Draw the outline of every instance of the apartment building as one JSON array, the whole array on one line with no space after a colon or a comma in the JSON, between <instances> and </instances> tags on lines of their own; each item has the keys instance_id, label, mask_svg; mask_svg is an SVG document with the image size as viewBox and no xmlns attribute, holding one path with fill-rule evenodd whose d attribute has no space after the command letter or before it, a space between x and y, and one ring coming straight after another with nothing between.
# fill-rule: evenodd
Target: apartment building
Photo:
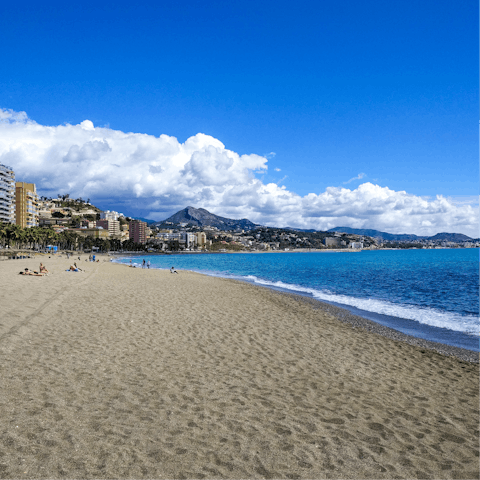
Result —
<instances>
[{"instance_id":1,"label":"apartment building","mask_svg":"<svg viewBox=\"0 0 480 480\"><path fill-rule=\"evenodd\" d=\"M188 232L182 232L185 243L186 248L193 248L195 247L197 242L197 238L196 234Z\"/></svg>"},{"instance_id":2,"label":"apartment building","mask_svg":"<svg viewBox=\"0 0 480 480\"><path fill-rule=\"evenodd\" d=\"M206 243L206 234L203 232L197 232L196 235L196 242L199 247L204 247Z\"/></svg>"},{"instance_id":3,"label":"apartment building","mask_svg":"<svg viewBox=\"0 0 480 480\"><path fill-rule=\"evenodd\" d=\"M146 229L147 223L139 220L133 220L129 222L129 239L133 240L134 242L139 243L146 244Z\"/></svg>"},{"instance_id":4,"label":"apartment building","mask_svg":"<svg viewBox=\"0 0 480 480\"><path fill-rule=\"evenodd\" d=\"M16 224L23 228L28 228L40 225L39 224L39 219L38 196L36 192L35 184L23 182L16 182L15 187L15 208Z\"/></svg>"},{"instance_id":5,"label":"apartment building","mask_svg":"<svg viewBox=\"0 0 480 480\"><path fill-rule=\"evenodd\" d=\"M177 241L181 244L185 245L186 248L192 248L196 247L198 239L198 234L188 232L180 231L182 232L168 233L160 233L156 235L156 240L162 240L168 242L173 241ZM204 240L206 241L206 236Z\"/></svg>"},{"instance_id":6,"label":"apartment building","mask_svg":"<svg viewBox=\"0 0 480 480\"><path fill-rule=\"evenodd\" d=\"M7 223L15 223L15 176L14 172L10 167L0 164L0 222Z\"/></svg>"},{"instance_id":7,"label":"apartment building","mask_svg":"<svg viewBox=\"0 0 480 480\"><path fill-rule=\"evenodd\" d=\"M108 231L110 236L120 236L121 232L120 231L120 222L116 220L104 219L102 220L98 220L96 221L96 225L97 227L101 227L106 230Z\"/></svg>"},{"instance_id":8,"label":"apartment building","mask_svg":"<svg viewBox=\"0 0 480 480\"><path fill-rule=\"evenodd\" d=\"M100 213L100 219L103 220L109 220L116 221L124 214L118 213L120 212L106 210L106 211Z\"/></svg>"}]
</instances>

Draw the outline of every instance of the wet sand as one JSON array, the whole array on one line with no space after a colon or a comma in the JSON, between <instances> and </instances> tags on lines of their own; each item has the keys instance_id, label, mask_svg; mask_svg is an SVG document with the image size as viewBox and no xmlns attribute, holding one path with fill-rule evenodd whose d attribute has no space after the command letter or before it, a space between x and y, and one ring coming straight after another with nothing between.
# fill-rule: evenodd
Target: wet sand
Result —
<instances>
[{"instance_id":1,"label":"wet sand","mask_svg":"<svg viewBox=\"0 0 480 480\"><path fill-rule=\"evenodd\" d=\"M53 274L43 278L18 276L20 269L38 267L39 259L0 261L1 316L0 321L0 478L353 478L479 478L479 364L368 331L368 324L355 323L344 310L239 282L186 272L173 275L166 271L136 269L104 262L79 264L85 273L64 272L71 262L64 257L44 261Z\"/></svg>"}]
</instances>

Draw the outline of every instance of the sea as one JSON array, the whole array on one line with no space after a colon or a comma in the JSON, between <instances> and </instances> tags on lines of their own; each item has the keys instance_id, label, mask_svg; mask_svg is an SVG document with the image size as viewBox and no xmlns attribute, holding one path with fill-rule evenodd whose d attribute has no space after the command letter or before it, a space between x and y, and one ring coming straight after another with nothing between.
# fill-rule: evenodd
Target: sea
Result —
<instances>
[{"instance_id":1,"label":"sea","mask_svg":"<svg viewBox=\"0 0 480 480\"><path fill-rule=\"evenodd\" d=\"M143 259L150 262L150 268L169 269L174 266L177 271L188 270L214 276L244 281L264 287L307 296L345 308L358 315L412 336L480 352L479 293L479 249L430 249L384 250L352 252L302 252L175 254L133 255L118 257L113 261L141 267Z\"/></svg>"}]
</instances>

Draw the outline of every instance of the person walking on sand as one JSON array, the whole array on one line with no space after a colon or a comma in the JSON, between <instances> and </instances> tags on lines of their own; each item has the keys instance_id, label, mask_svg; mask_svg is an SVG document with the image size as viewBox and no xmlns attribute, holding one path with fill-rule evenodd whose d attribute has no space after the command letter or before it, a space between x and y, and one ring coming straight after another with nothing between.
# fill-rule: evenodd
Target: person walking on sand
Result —
<instances>
[{"instance_id":1,"label":"person walking on sand","mask_svg":"<svg viewBox=\"0 0 480 480\"><path fill-rule=\"evenodd\" d=\"M142 266L142 268L145 268L145 263L146 265L145 259L143 259Z\"/></svg>"},{"instance_id":2,"label":"person walking on sand","mask_svg":"<svg viewBox=\"0 0 480 480\"><path fill-rule=\"evenodd\" d=\"M150 259L147 263L147 269L151 268L150 267Z\"/></svg>"}]
</instances>

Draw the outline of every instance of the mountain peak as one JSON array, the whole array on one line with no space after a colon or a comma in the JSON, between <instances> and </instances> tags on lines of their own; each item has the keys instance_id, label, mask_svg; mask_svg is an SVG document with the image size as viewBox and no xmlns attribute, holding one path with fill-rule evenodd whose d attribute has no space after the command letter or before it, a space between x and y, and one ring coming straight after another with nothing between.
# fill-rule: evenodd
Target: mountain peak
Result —
<instances>
[{"instance_id":1,"label":"mountain peak","mask_svg":"<svg viewBox=\"0 0 480 480\"><path fill-rule=\"evenodd\" d=\"M257 225L247 219L236 220L218 216L202 208L197 208L190 206L186 207L165 220L160 222L157 222L156 225L161 225L166 223L175 224L179 224L184 223L200 227L211 226L224 230L235 230L239 229L244 230L251 230L257 227Z\"/></svg>"}]
</instances>

